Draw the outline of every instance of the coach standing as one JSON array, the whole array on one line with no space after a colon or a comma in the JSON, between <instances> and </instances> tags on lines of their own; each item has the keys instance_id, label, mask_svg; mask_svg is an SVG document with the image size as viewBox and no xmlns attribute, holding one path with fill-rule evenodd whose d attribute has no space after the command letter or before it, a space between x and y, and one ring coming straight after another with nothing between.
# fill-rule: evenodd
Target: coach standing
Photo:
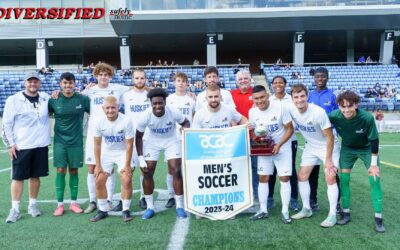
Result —
<instances>
[{"instance_id":1,"label":"coach standing","mask_svg":"<svg viewBox=\"0 0 400 250\"><path fill-rule=\"evenodd\" d=\"M12 160L12 178L11 187L12 207L6 221L8 223L15 223L21 216L19 207L24 185L24 180L29 179L29 200L28 213L33 217L39 217L41 213L37 207L36 200L39 192L40 184L40 177L48 176L48 147L50 140L48 106L49 95L43 92L39 92L41 82L37 73L33 72L27 74L24 79L25 83L25 90L17 93L9 97L6 101L3 117L3 129L2 136L4 144L8 147L10 156Z\"/></svg>"},{"instance_id":2,"label":"coach standing","mask_svg":"<svg viewBox=\"0 0 400 250\"><path fill-rule=\"evenodd\" d=\"M249 111L253 106L252 94L251 79L251 73L247 70L239 70L236 74L236 81L238 88L234 90L231 90L232 97L237 111L247 119L248 119L249 115ZM257 169L257 159L256 155L251 157L252 173L252 179L253 195L255 200L258 200L258 182L259 184Z\"/></svg>"},{"instance_id":3,"label":"coach standing","mask_svg":"<svg viewBox=\"0 0 400 250\"><path fill-rule=\"evenodd\" d=\"M336 102L336 96L331 89L327 88L327 83L329 79L329 74L328 70L324 67L318 67L314 72L314 80L316 89L310 92L308 102L319 106L325 110L328 115L335 110L339 108ZM315 211L319 209L317 198L318 182L319 175L320 165L316 165L313 169L309 178L310 187L311 191L310 196L310 200L311 210ZM337 214L341 213L340 203L338 201L337 206ZM340 187L340 182L337 174L336 181ZM340 189L338 193L340 194ZM338 199L340 200L340 195Z\"/></svg>"}]
</instances>

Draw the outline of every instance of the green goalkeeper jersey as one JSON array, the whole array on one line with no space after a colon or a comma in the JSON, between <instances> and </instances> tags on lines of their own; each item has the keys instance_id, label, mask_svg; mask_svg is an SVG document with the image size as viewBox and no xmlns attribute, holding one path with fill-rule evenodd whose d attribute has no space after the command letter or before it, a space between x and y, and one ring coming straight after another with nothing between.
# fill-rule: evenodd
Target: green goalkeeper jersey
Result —
<instances>
[{"instance_id":1,"label":"green goalkeeper jersey","mask_svg":"<svg viewBox=\"0 0 400 250\"><path fill-rule=\"evenodd\" d=\"M349 120L344 117L340 110L334 110L329 114L329 118L332 124L342 139L342 146L344 146L353 149L370 149L370 141L378 139L378 132L376 128L374 117L370 113L366 111L361 109L357 109L356 116Z\"/></svg>"},{"instance_id":2,"label":"green goalkeeper jersey","mask_svg":"<svg viewBox=\"0 0 400 250\"><path fill-rule=\"evenodd\" d=\"M85 112L90 113L90 101L88 97L75 92L70 98L66 97L60 92L58 99L50 99L48 103L49 113L54 113L55 120L54 131L54 143L61 144L69 146L83 146L83 118Z\"/></svg>"}]
</instances>

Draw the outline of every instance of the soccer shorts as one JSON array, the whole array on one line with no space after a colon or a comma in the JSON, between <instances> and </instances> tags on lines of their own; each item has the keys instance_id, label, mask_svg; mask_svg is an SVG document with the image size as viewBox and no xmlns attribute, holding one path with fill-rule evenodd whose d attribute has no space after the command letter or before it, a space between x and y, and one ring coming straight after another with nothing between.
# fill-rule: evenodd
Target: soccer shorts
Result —
<instances>
[{"instance_id":1,"label":"soccer shorts","mask_svg":"<svg viewBox=\"0 0 400 250\"><path fill-rule=\"evenodd\" d=\"M161 151L164 151L165 159L167 160L181 158L181 141L177 140L175 134L173 137L166 139L158 139L150 138L146 140L143 141L143 151L144 159L147 161L158 161Z\"/></svg>"},{"instance_id":2,"label":"soccer shorts","mask_svg":"<svg viewBox=\"0 0 400 250\"><path fill-rule=\"evenodd\" d=\"M79 168L83 166L83 146L79 146L73 147L60 144L54 144L53 152L54 162L54 167L59 168L68 168L66 167L75 168Z\"/></svg>"},{"instance_id":3,"label":"soccer shorts","mask_svg":"<svg viewBox=\"0 0 400 250\"><path fill-rule=\"evenodd\" d=\"M303 167L319 165L321 160L325 165L326 155L326 148L316 148L309 146L306 144L302 155L301 162L300 166ZM335 145L332 154L332 160L336 168L339 168L339 158L340 150L338 145Z\"/></svg>"},{"instance_id":4,"label":"soccer shorts","mask_svg":"<svg viewBox=\"0 0 400 250\"><path fill-rule=\"evenodd\" d=\"M292 174L292 154L291 149L283 149L285 150L280 150L280 151L277 155L267 156L258 156L257 165L257 171L259 175L273 175L274 169L274 167L276 167L278 176L291 176Z\"/></svg>"},{"instance_id":5,"label":"soccer shorts","mask_svg":"<svg viewBox=\"0 0 400 250\"><path fill-rule=\"evenodd\" d=\"M109 174L111 174L115 163L116 166L117 164L118 173L125 167L126 151L124 150L110 150L106 152L102 152L101 157L101 164L104 172L106 172Z\"/></svg>"},{"instance_id":6,"label":"soccer shorts","mask_svg":"<svg viewBox=\"0 0 400 250\"><path fill-rule=\"evenodd\" d=\"M368 169L369 169L371 165L371 150L369 149L362 150L352 149L344 147L342 147L340 151L340 160L339 165L341 169L352 169L357 159L360 159L363 163L367 170ZM378 166L380 165L379 156L378 158Z\"/></svg>"},{"instance_id":7,"label":"soccer shorts","mask_svg":"<svg viewBox=\"0 0 400 250\"><path fill-rule=\"evenodd\" d=\"M16 151L17 158L12 160L12 180L25 180L31 178L36 178L41 177L48 176L49 172L48 163L48 146L44 147L36 148L21 150Z\"/></svg>"}]
</instances>

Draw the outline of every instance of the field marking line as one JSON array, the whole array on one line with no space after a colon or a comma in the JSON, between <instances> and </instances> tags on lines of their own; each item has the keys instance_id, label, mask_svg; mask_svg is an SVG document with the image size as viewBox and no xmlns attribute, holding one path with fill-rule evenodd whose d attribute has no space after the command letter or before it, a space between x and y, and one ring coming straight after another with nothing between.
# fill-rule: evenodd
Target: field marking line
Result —
<instances>
[{"instance_id":1,"label":"field marking line","mask_svg":"<svg viewBox=\"0 0 400 250\"><path fill-rule=\"evenodd\" d=\"M190 216L188 216L188 217L184 219L180 218L177 218L173 229L170 238L169 243L166 249L168 250L172 250L183 249L187 234L188 234L190 222Z\"/></svg>"},{"instance_id":2,"label":"field marking line","mask_svg":"<svg viewBox=\"0 0 400 250\"><path fill-rule=\"evenodd\" d=\"M11 170L11 166L10 168L2 169L1 168L0 173L3 172L5 172Z\"/></svg>"},{"instance_id":3,"label":"field marking line","mask_svg":"<svg viewBox=\"0 0 400 250\"><path fill-rule=\"evenodd\" d=\"M391 163L380 160L380 164L381 163L388 166L400 169L400 165L398 165Z\"/></svg>"}]
</instances>

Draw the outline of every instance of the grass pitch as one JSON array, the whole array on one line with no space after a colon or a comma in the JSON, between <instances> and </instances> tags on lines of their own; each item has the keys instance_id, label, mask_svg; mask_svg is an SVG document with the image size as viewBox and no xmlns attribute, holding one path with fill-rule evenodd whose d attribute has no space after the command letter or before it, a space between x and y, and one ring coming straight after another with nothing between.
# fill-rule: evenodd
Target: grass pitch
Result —
<instances>
[{"instance_id":1,"label":"grass pitch","mask_svg":"<svg viewBox=\"0 0 400 250\"><path fill-rule=\"evenodd\" d=\"M366 169L358 161L354 168L351 179L351 196L352 222L345 226L336 226L330 229L324 229L319 226L328 213L328 204L326 193L326 186L321 172L318 197L321 210L312 217L285 225L280 221L280 204L279 189L277 185L275 196L276 208L270 210L269 219L253 222L249 220L251 214L245 213L239 215L233 220L223 221L197 220L191 215L189 231L184 245L184 249L337 249L341 248L352 249L398 249L398 235L400 231L400 220L397 212L400 201L397 188L400 172L400 134L382 134L380 138L380 160L386 164L381 164L382 187L384 194L383 214L387 232L379 235L373 230L374 222L374 215ZM0 146L0 182L3 187L0 191L0 249L138 249L165 249L169 242L172 230L176 221L174 208L156 214L155 218L143 222L138 214L141 210L138 206L138 192L133 195L132 210L136 215L131 223L123 223L119 216L111 216L103 221L95 223L88 222L91 215L82 214L76 215L68 212L62 217L53 217L52 214L56 206L55 183L55 170L50 159L50 176L42 179L41 190L38 199L43 215L37 219L27 215L28 196L26 184L21 205L22 218L15 224L4 224L11 203L10 197L10 162L6 149ZM166 166L161 159L156 171L156 188L165 189ZM79 198L84 200L88 198L86 183L86 166L80 172ZM137 169L134 175L134 189L138 190L139 172ZM69 199L68 180L64 198ZM297 160L299 163L302 143L300 141ZM115 193L119 193L119 184L117 180ZM86 201L81 207L87 206Z\"/></svg>"}]
</instances>

